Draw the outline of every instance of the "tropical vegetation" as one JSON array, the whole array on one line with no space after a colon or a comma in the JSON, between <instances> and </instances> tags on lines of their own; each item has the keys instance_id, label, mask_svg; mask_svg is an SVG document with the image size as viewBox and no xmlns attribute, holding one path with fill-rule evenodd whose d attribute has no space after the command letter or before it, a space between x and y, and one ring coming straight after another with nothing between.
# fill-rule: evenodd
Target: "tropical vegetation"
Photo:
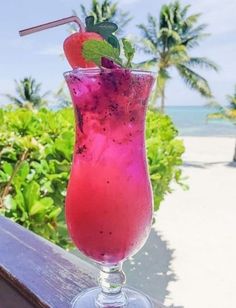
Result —
<instances>
[{"instance_id":1,"label":"tropical vegetation","mask_svg":"<svg viewBox=\"0 0 236 308\"><path fill-rule=\"evenodd\" d=\"M64 215L64 202L71 163L74 139L74 125L73 112L71 108L65 108L58 111L52 111L44 108L39 110L30 110L25 108L9 109L0 109L0 213L44 237L65 248L71 245L67 233ZM182 173L181 168L184 149L183 142L177 139L177 131L169 117L154 111L149 110L147 116L146 138L150 175L154 192L155 210L159 209L160 203L171 190L171 182L182 184Z\"/></svg>"},{"instance_id":2,"label":"tropical vegetation","mask_svg":"<svg viewBox=\"0 0 236 308\"><path fill-rule=\"evenodd\" d=\"M84 18L87 16L93 16L94 18L95 23L97 23L105 21L110 21L115 23L119 25L118 35L119 34L123 33L122 32L128 24L132 19L129 12L123 10L119 8L119 2L117 1L114 2L109 0L102 0L102 3L98 0L92 0L88 9L84 5L80 5L80 9L82 12ZM73 10L73 14L77 15L77 11Z\"/></svg>"},{"instance_id":3,"label":"tropical vegetation","mask_svg":"<svg viewBox=\"0 0 236 308\"><path fill-rule=\"evenodd\" d=\"M18 107L33 108L39 109L47 104L47 102L45 98L48 96L49 92L41 93L41 83L36 82L36 80L30 76L26 77L19 81L15 80L15 88L17 96L14 96L10 94L5 95L10 102L12 102L18 106Z\"/></svg>"},{"instance_id":4,"label":"tropical vegetation","mask_svg":"<svg viewBox=\"0 0 236 308\"><path fill-rule=\"evenodd\" d=\"M225 107L221 105L217 102L216 101L212 101L210 104L211 106L217 109L217 111L208 115L208 118L211 119L220 119L229 121L233 124L236 125L236 84L234 88L234 93L231 95L227 95L226 98L228 105ZM236 143L235 145L235 149L233 157L233 161L235 161L236 163Z\"/></svg>"},{"instance_id":5,"label":"tropical vegetation","mask_svg":"<svg viewBox=\"0 0 236 308\"><path fill-rule=\"evenodd\" d=\"M198 46L203 39L207 37L205 30L208 25L199 23L200 14L196 14L188 15L190 5L182 5L178 0L162 6L158 20L155 16L149 15L147 24L142 24L138 25L142 35L141 43L139 47L143 52L149 56L149 59L141 63L144 67L153 67L157 69L157 75L155 89L153 93L152 101L154 104L159 97L161 101L160 108L163 112L165 104L165 97L167 82L171 78L170 71L174 67L188 87L195 90L204 97L208 98L212 98L212 92L207 80L196 71L195 68L205 68L217 71L218 67L214 62L205 57L201 57L191 56L190 52L194 47Z\"/></svg>"}]
</instances>

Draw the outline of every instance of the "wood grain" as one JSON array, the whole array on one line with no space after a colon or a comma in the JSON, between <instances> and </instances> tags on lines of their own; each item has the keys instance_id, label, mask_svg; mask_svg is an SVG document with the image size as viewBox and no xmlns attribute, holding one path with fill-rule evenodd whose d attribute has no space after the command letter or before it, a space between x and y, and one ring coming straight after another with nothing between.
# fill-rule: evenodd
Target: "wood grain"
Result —
<instances>
[{"instance_id":1,"label":"wood grain","mask_svg":"<svg viewBox=\"0 0 236 308\"><path fill-rule=\"evenodd\" d=\"M96 268L88 264L74 256L68 253L59 247L45 240L0 215L0 276L9 283L16 289L31 303L36 307L51 307L62 308L70 307L71 300L80 292L85 289L96 285Z\"/></svg>"}]
</instances>

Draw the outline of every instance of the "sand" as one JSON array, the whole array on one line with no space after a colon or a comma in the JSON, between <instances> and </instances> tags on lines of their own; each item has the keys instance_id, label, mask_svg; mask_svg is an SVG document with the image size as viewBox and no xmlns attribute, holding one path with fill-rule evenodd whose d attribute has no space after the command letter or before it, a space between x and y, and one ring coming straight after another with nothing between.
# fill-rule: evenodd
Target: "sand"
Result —
<instances>
[{"instance_id":1,"label":"sand","mask_svg":"<svg viewBox=\"0 0 236 308\"><path fill-rule=\"evenodd\" d=\"M157 215L157 221L152 230L147 242L138 254L123 264L128 284L148 294L162 303L167 307L178 308L236 308L236 164L232 163L235 142L234 138L190 137L183 137L186 148L183 171L190 190L184 191L179 187L175 187L175 191L166 197Z\"/></svg>"},{"instance_id":2,"label":"sand","mask_svg":"<svg viewBox=\"0 0 236 308\"><path fill-rule=\"evenodd\" d=\"M129 283L141 289L169 307L178 308L227 308L236 307L236 164L232 164L232 159L235 141L233 138L193 137L183 137L186 148L183 171L190 189L184 192L180 187L175 187L175 191L166 197L157 215L157 221L145 246L133 259L126 262L125 267Z\"/></svg>"}]
</instances>

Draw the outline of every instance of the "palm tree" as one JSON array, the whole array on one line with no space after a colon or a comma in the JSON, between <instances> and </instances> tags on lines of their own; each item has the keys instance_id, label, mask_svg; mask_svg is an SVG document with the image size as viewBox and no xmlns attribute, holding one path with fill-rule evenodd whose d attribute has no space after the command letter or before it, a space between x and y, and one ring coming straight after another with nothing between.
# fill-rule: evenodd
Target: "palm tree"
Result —
<instances>
[{"instance_id":1,"label":"palm tree","mask_svg":"<svg viewBox=\"0 0 236 308\"><path fill-rule=\"evenodd\" d=\"M19 107L24 108L22 107L31 108L39 108L46 105L47 101L46 103L45 97L50 93L48 92L43 93L45 94L41 94L41 84L37 83L35 79L29 76L19 81L15 80L16 92L19 96L15 96L8 94L5 95L7 98Z\"/></svg>"},{"instance_id":2,"label":"palm tree","mask_svg":"<svg viewBox=\"0 0 236 308\"><path fill-rule=\"evenodd\" d=\"M226 107L221 106L220 104L214 101L215 102L211 102L211 106L218 109L217 112L208 115L209 120L210 119L220 119L227 120L236 125L236 84L235 86L233 95L228 95L227 94L226 99L228 103L228 106ZM236 143L234 152L233 161L235 161L236 163Z\"/></svg>"},{"instance_id":3,"label":"palm tree","mask_svg":"<svg viewBox=\"0 0 236 308\"><path fill-rule=\"evenodd\" d=\"M55 94L54 92L54 96L56 99L58 103L59 101L59 107L62 108L67 108L72 106L72 104L71 99L66 87L65 86L65 82L63 82L60 86L56 92Z\"/></svg>"},{"instance_id":4,"label":"palm tree","mask_svg":"<svg viewBox=\"0 0 236 308\"><path fill-rule=\"evenodd\" d=\"M116 33L121 34L124 29L131 20L132 18L129 13L118 8L118 1L114 2L113 2L109 0L103 0L101 4L98 0L92 0L90 8L88 10L84 5L80 5L80 7L84 17L91 15L95 17L95 23L101 22L104 21L111 21L119 25L119 29ZM74 9L73 14L77 15L76 11Z\"/></svg>"},{"instance_id":5,"label":"palm tree","mask_svg":"<svg viewBox=\"0 0 236 308\"><path fill-rule=\"evenodd\" d=\"M167 82L171 77L169 72L170 68L175 68L186 84L192 89L196 90L203 96L208 98L213 96L207 80L194 70L194 67L210 69L217 71L218 69L217 65L207 58L205 57L192 57L189 53L194 47L199 45L200 41L208 35L204 31L207 25L203 24L198 24L200 14L187 15L190 5L182 6L178 0L167 5L162 5L158 22L154 16L148 15L148 25L143 24L137 25L142 32L142 36L140 49L151 57L150 59L141 63L142 65L150 67L156 67L158 72L155 89L153 93L152 101L154 104L159 96L161 99L161 110L164 111L165 99L165 91Z\"/></svg>"}]
</instances>

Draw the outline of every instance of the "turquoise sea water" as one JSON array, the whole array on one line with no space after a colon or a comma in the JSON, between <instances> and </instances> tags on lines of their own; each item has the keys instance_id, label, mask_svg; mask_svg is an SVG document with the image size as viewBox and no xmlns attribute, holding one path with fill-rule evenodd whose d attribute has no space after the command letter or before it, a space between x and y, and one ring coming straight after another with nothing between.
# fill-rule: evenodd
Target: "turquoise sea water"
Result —
<instances>
[{"instance_id":1,"label":"turquoise sea water","mask_svg":"<svg viewBox=\"0 0 236 308\"><path fill-rule=\"evenodd\" d=\"M206 107L190 106L180 106L174 107L166 107L166 113L171 117L175 124L181 136L219 136L236 137L236 126L226 121L218 120L208 120L207 117L208 114L214 112L214 109Z\"/></svg>"}]
</instances>

